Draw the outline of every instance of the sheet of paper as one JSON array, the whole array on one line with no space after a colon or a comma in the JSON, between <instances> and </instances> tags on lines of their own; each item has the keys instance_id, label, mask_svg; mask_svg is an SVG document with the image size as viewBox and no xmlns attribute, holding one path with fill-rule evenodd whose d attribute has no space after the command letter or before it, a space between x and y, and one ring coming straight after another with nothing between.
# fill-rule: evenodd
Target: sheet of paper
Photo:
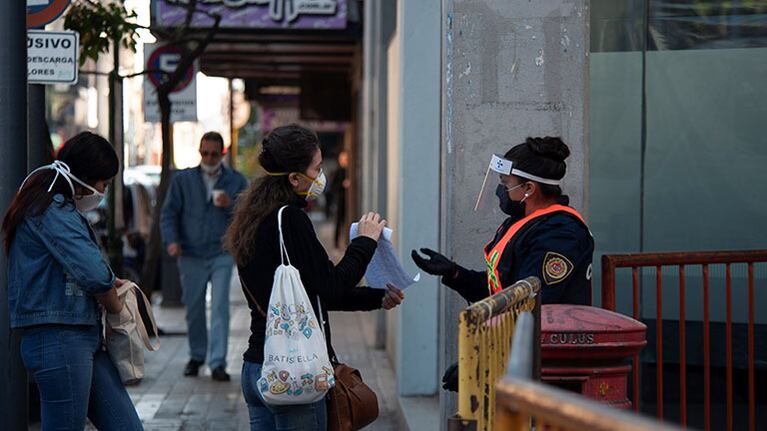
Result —
<instances>
[{"instance_id":1,"label":"sheet of paper","mask_svg":"<svg viewBox=\"0 0 767 431\"><path fill-rule=\"evenodd\" d=\"M365 277L370 287L381 289L385 289L387 284L392 284L401 289L405 289L412 284L420 280L420 272L413 277L409 276L402 266L397 257L391 240L392 234L392 230L388 228L384 228L375 253L365 273ZM350 240L358 236L358 223L352 223L350 230Z\"/></svg>"}]
</instances>

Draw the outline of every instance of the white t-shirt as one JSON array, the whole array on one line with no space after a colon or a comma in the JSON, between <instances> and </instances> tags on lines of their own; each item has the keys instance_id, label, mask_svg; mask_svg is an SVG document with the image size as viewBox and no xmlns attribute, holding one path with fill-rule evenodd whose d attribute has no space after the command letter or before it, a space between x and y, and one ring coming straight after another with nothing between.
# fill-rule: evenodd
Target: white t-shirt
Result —
<instances>
[{"instance_id":1,"label":"white t-shirt","mask_svg":"<svg viewBox=\"0 0 767 431\"><path fill-rule=\"evenodd\" d=\"M213 191L217 182L221 175L221 170L219 169L217 173L213 175L208 174L203 171L202 173L203 179L206 189L207 197L207 202L212 200Z\"/></svg>"}]
</instances>

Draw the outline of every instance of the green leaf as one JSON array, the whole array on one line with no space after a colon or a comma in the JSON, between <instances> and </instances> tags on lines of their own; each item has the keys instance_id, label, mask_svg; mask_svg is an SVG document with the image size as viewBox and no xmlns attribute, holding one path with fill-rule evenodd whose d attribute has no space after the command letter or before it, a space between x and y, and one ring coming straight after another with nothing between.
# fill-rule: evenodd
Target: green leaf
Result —
<instances>
[{"instance_id":1,"label":"green leaf","mask_svg":"<svg viewBox=\"0 0 767 431\"><path fill-rule=\"evenodd\" d=\"M64 28L79 32L81 45L80 66L89 58L97 61L102 54L107 54L113 45L121 45L125 48L135 52L137 35L136 31L139 27L134 21L137 15L134 11L128 11L125 7L123 1L116 2L106 5L90 0L75 0L64 18Z\"/></svg>"}]
</instances>

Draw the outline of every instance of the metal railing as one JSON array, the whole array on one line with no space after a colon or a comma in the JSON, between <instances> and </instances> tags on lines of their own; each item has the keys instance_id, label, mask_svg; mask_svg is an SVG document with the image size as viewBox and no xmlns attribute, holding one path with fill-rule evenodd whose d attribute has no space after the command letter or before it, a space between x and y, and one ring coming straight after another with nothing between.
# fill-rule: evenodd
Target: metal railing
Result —
<instances>
[{"instance_id":1,"label":"metal railing","mask_svg":"<svg viewBox=\"0 0 767 431\"><path fill-rule=\"evenodd\" d=\"M726 423L727 430L733 430L733 368L732 265L746 265L747 277L747 303L748 430L756 430L754 323L754 264L767 262L767 250L741 251L644 253L617 255L606 255L602 257L602 307L615 312L616 305L616 273L618 268L630 268L632 273L632 317L640 321L640 268L655 267L655 293L656 325L655 342L657 417L664 418L663 367L663 267L672 266L678 269L679 321L678 339L679 349L680 422L683 426L687 424L687 373L686 342L686 318L685 282L688 266L699 266L702 279L703 349L703 390L704 402L703 409L705 430L711 429L711 375L710 290L709 265L725 265L725 292L724 305L726 309ZM633 403L637 413L640 408L640 364L638 355L634 357L633 376Z\"/></svg>"},{"instance_id":2,"label":"metal railing","mask_svg":"<svg viewBox=\"0 0 767 431\"><path fill-rule=\"evenodd\" d=\"M573 393L532 380L534 364L534 354L539 338L534 337L534 317L529 313L522 313L518 319L514 335L511 356L506 375L496 386L496 411L495 430L501 431L542 430L583 431L678 431L678 428L660 423L654 420L628 413L621 409L613 408Z\"/></svg>"},{"instance_id":3,"label":"metal railing","mask_svg":"<svg viewBox=\"0 0 767 431\"><path fill-rule=\"evenodd\" d=\"M499 378L503 376L517 319L521 312L533 312L536 316L540 316L540 280L534 277L529 277L481 301L474 303L461 312L459 320L459 366L458 412L449 421L449 430L492 430L495 405L495 394L494 387ZM539 364L539 353L535 353L533 363ZM540 339L540 326L536 325L534 331ZM537 375L540 369L537 365L532 368Z\"/></svg>"}]
</instances>

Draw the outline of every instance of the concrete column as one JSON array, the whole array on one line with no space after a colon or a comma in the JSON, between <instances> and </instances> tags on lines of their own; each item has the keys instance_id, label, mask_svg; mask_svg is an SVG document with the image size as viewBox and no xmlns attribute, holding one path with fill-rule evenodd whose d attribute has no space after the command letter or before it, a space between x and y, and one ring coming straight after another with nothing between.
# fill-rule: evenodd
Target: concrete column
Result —
<instances>
[{"instance_id":1,"label":"concrete column","mask_svg":"<svg viewBox=\"0 0 767 431\"><path fill-rule=\"evenodd\" d=\"M361 149L364 185L361 189L363 208L371 208L385 214L387 201L386 193L387 145L387 91L388 49L396 23L396 2L370 2L365 4L365 13L363 43L364 47L363 56L364 63L363 80L363 136Z\"/></svg>"},{"instance_id":2,"label":"concrete column","mask_svg":"<svg viewBox=\"0 0 767 431\"><path fill-rule=\"evenodd\" d=\"M5 211L26 174L27 162L27 124L26 7L23 1L0 1L0 40L4 41L0 54L0 143L3 155L0 159L0 207ZM0 429L14 431L27 429L27 374L21 361L19 347L20 339L19 334L10 330L7 282L7 262L6 255L3 251L0 255L0 413Z\"/></svg>"},{"instance_id":3,"label":"concrete column","mask_svg":"<svg viewBox=\"0 0 767 431\"><path fill-rule=\"evenodd\" d=\"M374 138L376 129L374 88L376 84L377 62L374 55L377 42L375 35L378 24L375 13L376 2L364 2L363 21L363 72L362 95L361 136L361 147L358 153L362 171L360 177L364 179L358 190L361 195L359 201L364 212L372 208L374 182L371 174L373 167Z\"/></svg>"},{"instance_id":4,"label":"concrete column","mask_svg":"<svg viewBox=\"0 0 767 431\"><path fill-rule=\"evenodd\" d=\"M491 155L503 153L529 136L560 135L573 152L568 161L568 172L562 187L571 198L571 204L586 215L587 168L588 40L589 13L587 0L553 0L541 2L514 0L445 0L444 33L443 149L445 153L444 172L445 209L443 238L444 252L466 267L477 269L484 268L481 250L505 217L496 207L481 213L474 213L473 206ZM441 365L455 362L457 310L467 304L458 295L443 289ZM443 392L441 403L443 419L455 412L454 398Z\"/></svg>"},{"instance_id":5,"label":"concrete column","mask_svg":"<svg viewBox=\"0 0 767 431\"><path fill-rule=\"evenodd\" d=\"M395 121L389 121L390 131L397 134L389 139L388 158L389 201L388 214L394 217L395 245L406 269L413 274L418 271L409 256L410 250L422 247L438 248L440 221L440 86L441 7L440 0L407 1L399 0L397 4L397 31L398 49L394 58L397 63L388 66L396 76L388 81L388 86L396 101L396 106L389 109L390 115L396 115ZM396 365L399 393L404 396L436 394L437 387L439 284L435 277L422 277L421 281L406 292L406 300L398 309L399 323L397 330Z\"/></svg>"},{"instance_id":6,"label":"concrete column","mask_svg":"<svg viewBox=\"0 0 767 431\"><path fill-rule=\"evenodd\" d=\"M361 159L362 170L360 174L364 184L360 187L362 211L374 210L387 217L387 183L386 179L387 161L387 74L388 60L387 51L396 23L396 2L365 2L365 11L363 43L364 47L363 54L364 63L363 80L363 115ZM382 310L377 317L376 348L383 348L386 343L386 314Z\"/></svg>"}]
</instances>

